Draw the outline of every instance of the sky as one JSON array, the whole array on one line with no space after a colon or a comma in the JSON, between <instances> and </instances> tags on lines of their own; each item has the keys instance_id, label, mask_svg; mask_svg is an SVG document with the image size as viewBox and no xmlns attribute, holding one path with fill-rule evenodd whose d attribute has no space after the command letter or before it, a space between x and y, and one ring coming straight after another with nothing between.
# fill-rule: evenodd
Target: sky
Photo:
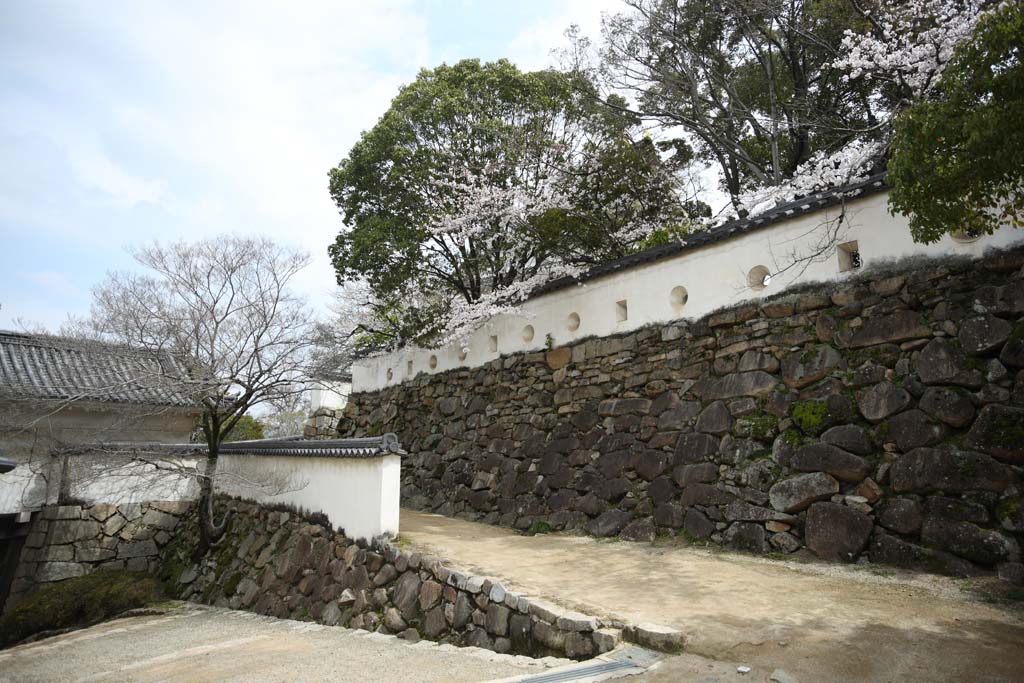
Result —
<instances>
[{"instance_id":1,"label":"sky","mask_svg":"<svg viewBox=\"0 0 1024 683\"><path fill-rule=\"evenodd\" d=\"M402 84L413 81L419 70L465 58L508 58L526 70L552 64L551 49L564 45L563 30L577 23L585 35L597 38L602 13L622 10L619 0L441 0L170 2L7 0L0 2L0 329L42 326L54 332L68 316L88 313L91 289L109 272L135 267L126 247L158 241L193 240L225 233L262 235L309 252L313 260L295 284L317 310L326 310L335 277L325 250L344 225L327 190L327 173L384 112Z\"/></svg>"}]
</instances>

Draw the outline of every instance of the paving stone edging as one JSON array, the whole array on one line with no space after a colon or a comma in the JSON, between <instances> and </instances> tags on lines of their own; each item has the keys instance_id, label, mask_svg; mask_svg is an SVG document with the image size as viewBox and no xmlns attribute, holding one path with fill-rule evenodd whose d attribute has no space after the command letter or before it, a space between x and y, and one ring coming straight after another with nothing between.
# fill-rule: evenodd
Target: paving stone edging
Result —
<instances>
[{"instance_id":1,"label":"paving stone edging","mask_svg":"<svg viewBox=\"0 0 1024 683\"><path fill-rule=\"evenodd\" d=\"M221 499L235 511L231 534L197 564L189 556L197 538L196 519L191 515L164 552L161 576L172 592L182 599L268 615L366 630L415 640L424 639L534 657L554 656L580 660L608 652L625 639L650 648L674 652L682 649L682 633L653 625L629 625L571 611L544 600L515 593L495 579L468 574L446 567L442 559L403 549L386 540L356 542L322 524L312 523L294 512L269 510L253 503Z\"/></svg>"}]
</instances>

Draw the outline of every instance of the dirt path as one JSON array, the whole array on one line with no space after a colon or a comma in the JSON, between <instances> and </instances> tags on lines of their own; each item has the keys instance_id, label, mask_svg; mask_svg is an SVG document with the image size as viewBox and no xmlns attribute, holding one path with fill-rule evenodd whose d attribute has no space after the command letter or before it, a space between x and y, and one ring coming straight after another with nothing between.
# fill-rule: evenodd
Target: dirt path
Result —
<instances>
[{"instance_id":1,"label":"dirt path","mask_svg":"<svg viewBox=\"0 0 1024 683\"><path fill-rule=\"evenodd\" d=\"M511 588L533 596L542 596L590 614L671 625L687 633L687 652L716 660L749 664L755 670L742 680L766 681L773 669L782 669L801 681L1024 681L1024 620L1020 614L967 599L954 580L931 576L881 576L859 568L800 564L692 548L659 548L637 543L610 542L565 535L522 536L505 529L404 510L401 519L401 540L411 546L444 558L464 570L500 578ZM666 666L644 680L706 680L708 676L694 677L700 670L716 667L688 658Z\"/></svg>"}]
</instances>

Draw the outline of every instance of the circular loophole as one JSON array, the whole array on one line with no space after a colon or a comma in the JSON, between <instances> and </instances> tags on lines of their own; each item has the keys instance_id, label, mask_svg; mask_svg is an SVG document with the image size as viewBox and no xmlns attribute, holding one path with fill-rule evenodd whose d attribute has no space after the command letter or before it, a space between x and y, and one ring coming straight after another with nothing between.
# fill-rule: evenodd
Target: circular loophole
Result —
<instances>
[{"instance_id":1,"label":"circular loophole","mask_svg":"<svg viewBox=\"0 0 1024 683\"><path fill-rule=\"evenodd\" d=\"M974 242L981 238L981 234L972 234L964 230L955 230L950 233L953 240L962 244L966 244Z\"/></svg>"},{"instance_id":2,"label":"circular loophole","mask_svg":"<svg viewBox=\"0 0 1024 683\"><path fill-rule=\"evenodd\" d=\"M431 355L428 362L430 369L436 369L438 362L437 356L435 355Z\"/></svg>"},{"instance_id":3,"label":"circular loophole","mask_svg":"<svg viewBox=\"0 0 1024 683\"><path fill-rule=\"evenodd\" d=\"M569 315L567 319L567 329L570 331L577 331L581 324L581 320L579 315L574 312Z\"/></svg>"},{"instance_id":4,"label":"circular loophole","mask_svg":"<svg viewBox=\"0 0 1024 683\"><path fill-rule=\"evenodd\" d=\"M389 382L393 379L393 370L389 368L386 373L386 377Z\"/></svg>"},{"instance_id":5,"label":"circular loophole","mask_svg":"<svg viewBox=\"0 0 1024 683\"><path fill-rule=\"evenodd\" d=\"M458 353L458 357L461 362L467 360L469 348L461 348Z\"/></svg>"},{"instance_id":6,"label":"circular loophole","mask_svg":"<svg viewBox=\"0 0 1024 683\"><path fill-rule=\"evenodd\" d=\"M535 335L535 331L533 325L526 325L522 331L522 340L525 342L529 342L533 340Z\"/></svg>"},{"instance_id":7,"label":"circular loophole","mask_svg":"<svg viewBox=\"0 0 1024 683\"><path fill-rule=\"evenodd\" d=\"M677 309L681 309L688 303L688 292L686 288L682 286L676 286L671 290L670 297L670 302L673 308Z\"/></svg>"},{"instance_id":8,"label":"circular loophole","mask_svg":"<svg viewBox=\"0 0 1024 683\"><path fill-rule=\"evenodd\" d=\"M770 285L772 278L771 274L767 267L759 264L750 270L747 277L748 285L751 289L758 290L762 290Z\"/></svg>"}]
</instances>

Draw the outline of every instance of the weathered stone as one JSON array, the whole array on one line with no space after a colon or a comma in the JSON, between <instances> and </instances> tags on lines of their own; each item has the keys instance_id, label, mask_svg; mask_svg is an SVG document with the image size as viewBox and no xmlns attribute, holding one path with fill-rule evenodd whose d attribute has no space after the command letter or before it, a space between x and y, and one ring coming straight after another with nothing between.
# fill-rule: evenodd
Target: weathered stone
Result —
<instances>
[{"instance_id":1,"label":"weathered stone","mask_svg":"<svg viewBox=\"0 0 1024 683\"><path fill-rule=\"evenodd\" d=\"M719 469L716 464L707 462L696 464L679 466L672 473L673 478L678 485L684 487L694 483L712 483L718 480L719 476Z\"/></svg>"},{"instance_id":2,"label":"weathered stone","mask_svg":"<svg viewBox=\"0 0 1024 683\"><path fill-rule=\"evenodd\" d=\"M778 381L774 376L762 371L752 371L748 372L734 373L718 379L707 378L700 380L691 388L691 392L705 401L711 401L746 396L759 397L768 393L774 389Z\"/></svg>"},{"instance_id":3,"label":"weathered stone","mask_svg":"<svg viewBox=\"0 0 1024 683\"><path fill-rule=\"evenodd\" d=\"M922 540L926 543L979 563L991 565L1008 559L1013 555L1020 555L1015 541L995 530L983 529L970 522L961 522L930 516L925 519L921 532Z\"/></svg>"},{"instance_id":4,"label":"weathered stone","mask_svg":"<svg viewBox=\"0 0 1024 683\"><path fill-rule=\"evenodd\" d=\"M769 373L774 373L778 371L780 367L780 363L775 357L770 354L755 350L748 350L742 354L739 360L737 368L738 372L747 372L757 370L762 370Z\"/></svg>"},{"instance_id":5,"label":"weathered stone","mask_svg":"<svg viewBox=\"0 0 1024 683\"><path fill-rule=\"evenodd\" d=\"M90 507L88 511L88 515L100 522L106 521L109 517L117 512L117 506L109 503L97 503Z\"/></svg>"},{"instance_id":6,"label":"weathered stone","mask_svg":"<svg viewBox=\"0 0 1024 683\"><path fill-rule=\"evenodd\" d=\"M385 610L383 620L384 625L390 632L395 634L400 633L406 629L407 625L400 613L399 610L393 607L390 607Z\"/></svg>"},{"instance_id":7,"label":"weathered stone","mask_svg":"<svg viewBox=\"0 0 1024 683\"><path fill-rule=\"evenodd\" d=\"M123 542L118 545L118 559L125 559L145 557L155 557L158 552L157 546L153 540L142 540L144 541Z\"/></svg>"},{"instance_id":8,"label":"weathered stone","mask_svg":"<svg viewBox=\"0 0 1024 683\"><path fill-rule=\"evenodd\" d=\"M769 499L773 508L783 512L790 513L802 511L813 503L828 499L839 491L839 485L835 478L823 471L801 475L776 483L769 491Z\"/></svg>"},{"instance_id":9,"label":"weathered stone","mask_svg":"<svg viewBox=\"0 0 1024 683\"><path fill-rule=\"evenodd\" d=\"M590 635L576 632L570 632L566 634L564 641L564 651L566 656L573 659L585 659L591 657L595 654L595 647Z\"/></svg>"},{"instance_id":10,"label":"weathered stone","mask_svg":"<svg viewBox=\"0 0 1024 683\"><path fill-rule=\"evenodd\" d=\"M648 482L652 481L664 472L668 467L673 458L672 454L663 451L649 450L637 455L634 464L634 469L639 476Z\"/></svg>"},{"instance_id":11,"label":"weathered stone","mask_svg":"<svg viewBox=\"0 0 1024 683\"><path fill-rule=\"evenodd\" d=\"M623 399L609 399L600 403L598 409L599 416L616 416L632 414L646 415L650 412L651 400L643 398L627 398Z\"/></svg>"},{"instance_id":12,"label":"weathered stone","mask_svg":"<svg viewBox=\"0 0 1024 683\"><path fill-rule=\"evenodd\" d=\"M732 427L733 421L733 417L724 402L719 400L711 403L701 412L696 421L695 429L699 432L721 435L729 432Z\"/></svg>"},{"instance_id":13,"label":"weathered stone","mask_svg":"<svg viewBox=\"0 0 1024 683\"><path fill-rule=\"evenodd\" d=\"M784 553L793 553L801 547L800 541L790 533L786 532L780 532L778 533L773 533L769 538L770 545L777 550Z\"/></svg>"},{"instance_id":14,"label":"weathered stone","mask_svg":"<svg viewBox=\"0 0 1024 683\"><path fill-rule=\"evenodd\" d=\"M735 522L723 533L723 539L726 546L735 549L744 550L756 553L765 553L768 549L767 537L764 527L760 524L749 522Z\"/></svg>"},{"instance_id":15,"label":"weathered stone","mask_svg":"<svg viewBox=\"0 0 1024 683\"><path fill-rule=\"evenodd\" d=\"M895 443L898 449L905 452L919 447L932 445L942 440L947 432L945 426L930 419L925 412L915 409L911 409L893 417L888 421L885 439L890 442Z\"/></svg>"},{"instance_id":16,"label":"weathered stone","mask_svg":"<svg viewBox=\"0 0 1024 683\"><path fill-rule=\"evenodd\" d=\"M38 565L35 577L38 582L50 582L59 581L84 575L86 571L84 566L75 562L46 562Z\"/></svg>"},{"instance_id":17,"label":"weathered stone","mask_svg":"<svg viewBox=\"0 0 1024 683\"><path fill-rule=\"evenodd\" d=\"M645 647L663 652L676 653L682 652L685 642L685 638L682 632L669 627L646 623L642 623L631 629L631 634L637 643Z\"/></svg>"},{"instance_id":18,"label":"weathered stone","mask_svg":"<svg viewBox=\"0 0 1024 683\"><path fill-rule=\"evenodd\" d=\"M927 414L955 428L962 428L972 423L975 415L975 407L968 396L953 388L933 386L926 389L919 402L918 407Z\"/></svg>"},{"instance_id":19,"label":"weathered stone","mask_svg":"<svg viewBox=\"0 0 1024 683\"><path fill-rule=\"evenodd\" d=\"M586 529L587 533L596 537L607 537L616 535L632 520L632 514L623 510L613 509L605 512L587 524Z\"/></svg>"},{"instance_id":20,"label":"weathered stone","mask_svg":"<svg viewBox=\"0 0 1024 683\"><path fill-rule=\"evenodd\" d=\"M377 573L372 580L373 585L379 587L387 585L398 576L398 571L392 564L385 564Z\"/></svg>"},{"instance_id":21,"label":"weathered stone","mask_svg":"<svg viewBox=\"0 0 1024 683\"><path fill-rule=\"evenodd\" d=\"M418 614L418 605L421 582L418 572L410 570L401 575L396 583L393 602L406 620L414 620Z\"/></svg>"},{"instance_id":22,"label":"weathered stone","mask_svg":"<svg viewBox=\"0 0 1024 683\"><path fill-rule=\"evenodd\" d=\"M907 391L889 382L882 382L857 393L857 404L861 414L864 418L873 423L878 423L908 407L911 402L911 396Z\"/></svg>"},{"instance_id":23,"label":"weathered stone","mask_svg":"<svg viewBox=\"0 0 1024 683\"><path fill-rule=\"evenodd\" d=\"M570 363L572 359L572 349L568 347L561 347L546 352L545 357L545 362L552 371L561 369Z\"/></svg>"},{"instance_id":24,"label":"weathered stone","mask_svg":"<svg viewBox=\"0 0 1024 683\"><path fill-rule=\"evenodd\" d=\"M654 511L654 522L657 526L678 529L683 525L683 518L684 514L682 508L679 506L665 503L657 506Z\"/></svg>"},{"instance_id":25,"label":"weathered stone","mask_svg":"<svg viewBox=\"0 0 1024 683\"><path fill-rule=\"evenodd\" d=\"M810 506L807 514L805 532L805 541L808 548L820 557L830 560L852 562L867 544L873 525L872 518L845 506L827 502L820 502Z\"/></svg>"},{"instance_id":26,"label":"weathered stone","mask_svg":"<svg viewBox=\"0 0 1024 683\"><path fill-rule=\"evenodd\" d=\"M657 425L658 431L668 431L685 429L699 413L701 409L701 404L697 401L683 401L660 414Z\"/></svg>"},{"instance_id":27,"label":"weathered stone","mask_svg":"<svg viewBox=\"0 0 1024 683\"><path fill-rule=\"evenodd\" d=\"M467 594L460 591L457 595L454 605L452 623L452 627L457 630L464 628L470 621L474 610L474 605Z\"/></svg>"},{"instance_id":28,"label":"weathered stone","mask_svg":"<svg viewBox=\"0 0 1024 683\"><path fill-rule=\"evenodd\" d=\"M718 452L720 443L720 438L708 434L698 433L684 434L680 436L675 449L675 460L680 463L700 463Z\"/></svg>"},{"instance_id":29,"label":"weathered stone","mask_svg":"<svg viewBox=\"0 0 1024 683\"><path fill-rule=\"evenodd\" d=\"M957 521L966 521L978 524L986 524L990 521L988 511L984 505L964 499L953 498L945 496L932 496L927 499L926 507L928 516Z\"/></svg>"},{"instance_id":30,"label":"weathered stone","mask_svg":"<svg viewBox=\"0 0 1024 683\"><path fill-rule=\"evenodd\" d=\"M931 340L921 351L917 361L917 375L925 385L942 384L950 384L978 388L982 385L983 381L980 371L966 369L966 359L963 353L954 347L944 339L937 338Z\"/></svg>"},{"instance_id":31,"label":"weathered stone","mask_svg":"<svg viewBox=\"0 0 1024 683\"><path fill-rule=\"evenodd\" d=\"M1002 319L987 313L982 315L969 318L961 323L958 336L962 350L971 355L982 355L997 351L1001 348L1010 335L1012 327L1010 323Z\"/></svg>"},{"instance_id":32,"label":"weathered stone","mask_svg":"<svg viewBox=\"0 0 1024 683\"><path fill-rule=\"evenodd\" d=\"M655 528L653 522L648 518L631 521L619 534L620 538L630 541L637 541L650 542L654 540L655 536Z\"/></svg>"},{"instance_id":33,"label":"weathered stone","mask_svg":"<svg viewBox=\"0 0 1024 683\"><path fill-rule=\"evenodd\" d=\"M685 518L683 524L683 529L688 536L694 539L700 540L709 537L716 529L714 522L708 519L706 515L695 509L691 508L685 511Z\"/></svg>"},{"instance_id":34,"label":"weathered stone","mask_svg":"<svg viewBox=\"0 0 1024 683\"><path fill-rule=\"evenodd\" d=\"M510 611L506 606L492 602L487 608L485 626L487 630L491 635L500 636L504 636L508 634L508 627Z\"/></svg>"},{"instance_id":35,"label":"weathered stone","mask_svg":"<svg viewBox=\"0 0 1024 683\"><path fill-rule=\"evenodd\" d=\"M438 605L426 613L423 622L423 633L429 638L438 638L447 628L447 621L445 617L444 608Z\"/></svg>"},{"instance_id":36,"label":"weathered stone","mask_svg":"<svg viewBox=\"0 0 1024 683\"><path fill-rule=\"evenodd\" d=\"M872 478L868 477L854 489L854 494L865 499L866 502L872 505L882 498L884 491Z\"/></svg>"},{"instance_id":37,"label":"weathered stone","mask_svg":"<svg viewBox=\"0 0 1024 683\"><path fill-rule=\"evenodd\" d=\"M965 443L968 447L991 455L999 460L1013 464L1024 464L1024 408L991 404L983 407L968 434Z\"/></svg>"},{"instance_id":38,"label":"weathered stone","mask_svg":"<svg viewBox=\"0 0 1024 683\"><path fill-rule=\"evenodd\" d=\"M827 430L820 437L822 441L848 452L860 455L869 455L875 451L871 438L865 430L857 425L848 424L844 425L838 425Z\"/></svg>"},{"instance_id":39,"label":"weathered stone","mask_svg":"<svg viewBox=\"0 0 1024 683\"><path fill-rule=\"evenodd\" d=\"M1006 366L1017 368L1024 368L1024 319L1016 323L1008 340L1004 346L999 356L999 360Z\"/></svg>"},{"instance_id":40,"label":"weathered stone","mask_svg":"<svg viewBox=\"0 0 1024 683\"><path fill-rule=\"evenodd\" d=\"M727 504L735 498L732 495L714 486L707 484L696 483L685 487L680 498L680 503L684 508L694 505L704 505L702 506Z\"/></svg>"},{"instance_id":41,"label":"weathered stone","mask_svg":"<svg viewBox=\"0 0 1024 683\"><path fill-rule=\"evenodd\" d=\"M150 509L142 516L142 524L148 526L169 531L173 530L178 525L178 517L155 509Z\"/></svg>"},{"instance_id":42,"label":"weathered stone","mask_svg":"<svg viewBox=\"0 0 1024 683\"><path fill-rule=\"evenodd\" d=\"M843 357L834 348L828 345L819 345L810 349L789 353L783 360L781 365L783 378L786 385L794 389L800 389L815 383L830 374L833 369L841 365Z\"/></svg>"},{"instance_id":43,"label":"weathered stone","mask_svg":"<svg viewBox=\"0 0 1024 683\"><path fill-rule=\"evenodd\" d=\"M759 522L776 521L792 524L796 523L796 518L792 516L779 511L766 508L739 501L734 501L728 505L724 513L726 521L755 521Z\"/></svg>"},{"instance_id":44,"label":"weathered stone","mask_svg":"<svg viewBox=\"0 0 1024 683\"><path fill-rule=\"evenodd\" d=\"M647 494L653 504L657 506L668 502L674 499L678 493L678 489L669 477L660 477L652 481L648 487Z\"/></svg>"},{"instance_id":45,"label":"weathered stone","mask_svg":"<svg viewBox=\"0 0 1024 683\"><path fill-rule=\"evenodd\" d=\"M426 612L440 603L443 590L443 586L439 583L433 580L427 580L422 583L419 592L419 604L421 611Z\"/></svg>"},{"instance_id":46,"label":"weathered stone","mask_svg":"<svg viewBox=\"0 0 1024 683\"><path fill-rule=\"evenodd\" d=\"M817 443L802 447L794 454L790 462L792 468L802 472L825 472L840 480L854 482L864 479L870 470L868 462L861 457L844 451L828 444Z\"/></svg>"},{"instance_id":47,"label":"weathered stone","mask_svg":"<svg viewBox=\"0 0 1024 683\"><path fill-rule=\"evenodd\" d=\"M91 520L83 520L77 519L62 519L52 522L50 530L50 543L56 545L96 538L101 532L102 526L99 522Z\"/></svg>"},{"instance_id":48,"label":"weathered stone","mask_svg":"<svg viewBox=\"0 0 1024 683\"><path fill-rule=\"evenodd\" d=\"M919 448L898 457L892 468L892 485L895 492L928 491L962 492L975 490L1000 492L1006 489L1013 477L1011 469L987 455L975 452Z\"/></svg>"},{"instance_id":49,"label":"weathered stone","mask_svg":"<svg viewBox=\"0 0 1024 683\"><path fill-rule=\"evenodd\" d=\"M850 348L859 348L893 342L902 342L910 340L931 337L931 329L923 321L920 314L906 310L901 310L889 315L869 318L862 327L853 335L848 344Z\"/></svg>"}]
</instances>

